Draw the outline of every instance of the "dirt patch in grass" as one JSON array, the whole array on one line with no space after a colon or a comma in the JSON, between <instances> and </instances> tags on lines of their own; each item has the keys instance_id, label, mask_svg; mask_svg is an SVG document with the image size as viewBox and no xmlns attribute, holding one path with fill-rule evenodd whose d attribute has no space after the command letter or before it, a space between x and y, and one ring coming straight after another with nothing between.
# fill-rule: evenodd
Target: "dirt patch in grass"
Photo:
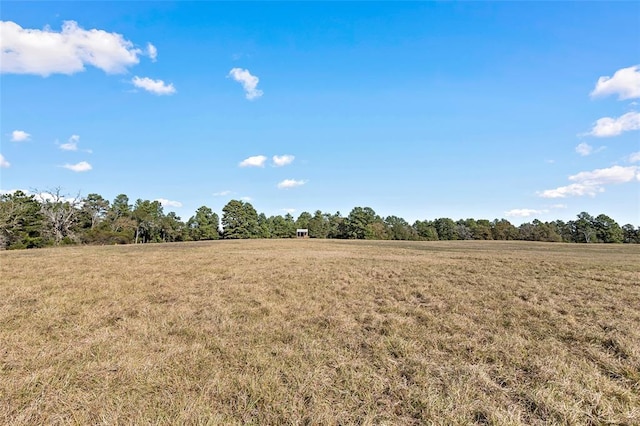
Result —
<instances>
[{"instance_id":1,"label":"dirt patch in grass","mask_svg":"<svg viewBox=\"0 0 640 426\"><path fill-rule=\"evenodd\" d=\"M579 245L512 242L380 242L305 240L256 240L103 247L76 247L0 253L0 424L119 423L196 424L636 424L640 423L640 247L628 245Z\"/></svg>"}]
</instances>

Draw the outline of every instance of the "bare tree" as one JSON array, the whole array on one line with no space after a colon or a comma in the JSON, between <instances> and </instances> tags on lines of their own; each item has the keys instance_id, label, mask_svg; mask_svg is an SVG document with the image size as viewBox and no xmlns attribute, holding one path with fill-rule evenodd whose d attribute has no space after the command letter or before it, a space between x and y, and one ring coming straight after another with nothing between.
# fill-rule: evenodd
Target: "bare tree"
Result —
<instances>
[{"instance_id":1,"label":"bare tree","mask_svg":"<svg viewBox=\"0 0 640 426\"><path fill-rule=\"evenodd\" d=\"M44 231L52 237L57 246L66 238L71 240L77 243L78 239L73 229L79 218L79 214L83 203L79 192L75 197L61 194L61 188L57 187L53 189L44 191L37 191L37 198L41 205L41 211L45 219L46 224Z\"/></svg>"}]
</instances>

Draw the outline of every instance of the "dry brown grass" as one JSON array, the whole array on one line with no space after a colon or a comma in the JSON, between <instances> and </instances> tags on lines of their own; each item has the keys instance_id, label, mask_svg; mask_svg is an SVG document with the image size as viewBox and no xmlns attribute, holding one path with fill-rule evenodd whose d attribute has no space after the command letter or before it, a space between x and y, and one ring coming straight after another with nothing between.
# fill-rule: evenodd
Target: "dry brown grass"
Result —
<instances>
[{"instance_id":1,"label":"dry brown grass","mask_svg":"<svg viewBox=\"0 0 640 426\"><path fill-rule=\"evenodd\" d=\"M293 240L272 240L105 247L77 247L0 253L0 424L507 424L640 424L640 246L573 245L513 242L436 242L432 243Z\"/></svg>"}]
</instances>

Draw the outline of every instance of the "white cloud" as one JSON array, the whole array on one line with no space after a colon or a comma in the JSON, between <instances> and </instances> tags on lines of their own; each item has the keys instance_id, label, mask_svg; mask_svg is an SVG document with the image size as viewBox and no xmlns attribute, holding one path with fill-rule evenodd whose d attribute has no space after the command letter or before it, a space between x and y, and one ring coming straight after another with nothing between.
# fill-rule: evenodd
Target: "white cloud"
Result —
<instances>
[{"instance_id":1,"label":"white cloud","mask_svg":"<svg viewBox=\"0 0 640 426\"><path fill-rule=\"evenodd\" d=\"M29 190L25 189L18 189L4 190L0 189L0 195L12 195L19 191L28 196L33 196L36 201L41 202L65 202L82 204L80 198L75 197L71 197L58 194L57 195L55 189L50 192L40 192L34 193Z\"/></svg>"},{"instance_id":2,"label":"white cloud","mask_svg":"<svg viewBox=\"0 0 640 426\"><path fill-rule=\"evenodd\" d=\"M639 152L635 152L629 155L628 158L628 162L632 163L639 162L640 162L640 150Z\"/></svg>"},{"instance_id":3,"label":"white cloud","mask_svg":"<svg viewBox=\"0 0 640 426\"><path fill-rule=\"evenodd\" d=\"M76 172L84 172L88 171L92 169L92 167L89 163L85 161L82 161L76 164L66 164L62 167L70 170Z\"/></svg>"},{"instance_id":4,"label":"white cloud","mask_svg":"<svg viewBox=\"0 0 640 426\"><path fill-rule=\"evenodd\" d=\"M255 156L252 156L245 159L239 163L240 168L241 167L264 167L264 165L267 159L267 157L263 155L259 155Z\"/></svg>"},{"instance_id":5,"label":"white cloud","mask_svg":"<svg viewBox=\"0 0 640 426\"><path fill-rule=\"evenodd\" d=\"M79 135L72 135L69 139L67 143L62 144L58 147L62 150L71 151L77 151L77 145L79 141L80 137Z\"/></svg>"},{"instance_id":6,"label":"white cloud","mask_svg":"<svg viewBox=\"0 0 640 426\"><path fill-rule=\"evenodd\" d=\"M41 202L46 201L50 201L73 202L78 199L75 197L69 197L62 195L55 195L55 191L49 192L42 192L34 193L29 190L25 189L0 190L0 195L10 195L14 194L19 191L23 193L28 196L33 195L36 200Z\"/></svg>"},{"instance_id":7,"label":"white cloud","mask_svg":"<svg viewBox=\"0 0 640 426\"><path fill-rule=\"evenodd\" d=\"M131 80L135 87L141 88L149 92L153 93L157 95L170 95L176 93L176 90L172 83L166 85L163 80L154 80L147 77L140 77L136 76Z\"/></svg>"},{"instance_id":8,"label":"white cloud","mask_svg":"<svg viewBox=\"0 0 640 426\"><path fill-rule=\"evenodd\" d=\"M281 155L283 156L273 155L272 159L274 166L279 167L284 166L290 164L294 161L295 157L296 156L290 155Z\"/></svg>"},{"instance_id":9,"label":"white cloud","mask_svg":"<svg viewBox=\"0 0 640 426\"><path fill-rule=\"evenodd\" d=\"M214 196L226 196L231 194L232 192L229 190L224 190L211 194Z\"/></svg>"},{"instance_id":10,"label":"white cloud","mask_svg":"<svg viewBox=\"0 0 640 426\"><path fill-rule=\"evenodd\" d=\"M20 130L14 130L12 133L11 141L16 142L21 142L28 141L30 138L32 136L28 133L24 131Z\"/></svg>"},{"instance_id":11,"label":"white cloud","mask_svg":"<svg viewBox=\"0 0 640 426\"><path fill-rule=\"evenodd\" d=\"M252 201L252 197L247 196L243 196L242 198L241 196L241 200L242 200L247 202Z\"/></svg>"},{"instance_id":12,"label":"white cloud","mask_svg":"<svg viewBox=\"0 0 640 426\"><path fill-rule=\"evenodd\" d=\"M19 191L23 192L25 195L29 195L29 191L28 190L20 189L4 190L0 189L0 195L11 195Z\"/></svg>"},{"instance_id":13,"label":"white cloud","mask_svg":"<svg viewBox=\"0 0 640 426\"><path fill-rule=\"evenodd\" d=\"M570 184L570 185L559 187L555 189L547 190L540 192L539 196L543 198L564 198L570 196L581 196L588 195L593 197L599 192L604 192L604 188L591 186L582 184Z\"/></svg>"},{"instance_id":14,"label":"white cloud","mask_svg":"<svg viewBox=\"0 0 640 426\"><path fill-rule=\"evenodd\" d=\"M541 214L548 213L548 210L523 209L511 209L513 210L506 211L505 214L508 217L528 217Z\"/></svg>"},{"instance_id":15,"label":"white cloud","mask_svg":"<svg viewBox=\"0 0 640 426\"><path fill-rule=\"evenodd\" d=\"M77 203L75 202L81 203L82 200L75 197L70 197L54 193L56 191L48 192L41 192L32 194L28 191L22 191L27 195L33 195L35 200L42 202L62 202Z\"/></svg>"},{"instance_id":16,"label":"white cloud","mask_svg":"<svg viewBox=\"0 0 640 426\"><path fill-rule=\"evenodd\" d=\"M6 160L2 154L0 154L0 168L6 168L10 167L10 163Z\"/></svg>"},{"instance_id":17,"label":"white cloud","mask_svg":"<svg viewBox=\"0 0 640 426\"><path fill-rule=\"evenodd\" d=\"M286 179L277 184L278 189L288 189L301 186L305 184L307 182L303 180Z\"/></svg>"},{"instance_id":18,"label":"white cloud","mask_svg":"<svg viewBox=\"0 0 640 426\"><path fill-rule=\"evenodd\" d=\"M575 147L575 151L582 156L586 156L600 152L607 148L605 147L607 146L601 146L597 148L595 148L592 146L586 143L582 142Z\"/></svg>"},{"instance_id":19,"label":"white cloud","mask_svg":"<svg viewBox=\"0 0 640 426\"><path fill-rule=\"evenodd\" d=\"M281 210L285 212L285 213L292 214L296 212L296 209L292 208L285 208Z\"/></svg>"},{"instance_id":20,"label":"white cloud","mask_svg":"<svg viewBox=\"0 0 640 426\"><path fill-rule=\"evenodd\" d=\"M568 206L565 204L554 204L550 206L550 208L555 209L566 209Z\"/></svg>"},{"instance_id":21,"label":"white cloud","mask_svg":"<svg viewBox=\"0 0 640 426\"><path fill-rule=\"evenodd\" d=\"M569 180L576 181L584 184L593 185L600 185L620 183L632 181L638 172L638 168L634 166L625 167L619 166L614 166L604 169L598 169L588 172L581 172L575 175L569 177Z\"/></svg>"},{"instance_id":22,"label":"white cloud","mask_svg":"<svg viewBox=\"0 0 640 426\"><path fill-rule=\"evenodd\" d=\"M617 118L606 117L598 119L594 124L593 129L587 134L596 137L610 137L619 135L624 132L640 129L640 113L634 111L625 114Z\"/></svg>"},{"instance_id":23,"label":"white cloud","mask_svg":"<svg viewBox=\"0 0 640 426\"><path fill-rule=\"evenodd\" d=\"M575 175L569 176L569 180L575 182L569 185L543 191L538 194L542 198L564 198L570 196L582 196L587 195L593 197L597 194L605 191L604 186L612 184L617 184L630 182L634 180L640 180L640 168L636 166L623 167L621 166L611 166L613 167L585 172L581 172Z\"/></svg>"},{"instance_id":24,"label":"white cloud","mask_svg":"<svg viewBox=\"0 0 640 426\"><path fill-rule=\"evenodd\" d=\"M47 27L43 30L33 29L26 29L11 21L1 21L0 26L0 71L6 73L48 75L56 73L71 74L85 70L85 65L93 66L109 73L123 73L129 67L139 63L139 55L143 52L134 46L132 42L125 39L119 34L96 29L84 30L74 21L65 21L60 32L53 31Z\"/></svg>"},{"instance_id":25,"label":"white cloud","mask_svg":"<svg viewBox=\"0 0 640 426\"><path fill-rule=\"evenodd\" d=\"M594 89L591 93L591 97L605 96L613 94L617 94L619 100L631 99L636 98L640 98L640 64L626 68L622 68L614 73L613 77L603 76L599 78Z\"/></svg>"},{"instance_id":26,"label":"white cloud","mask_svg":"<svg viewBox=\"0 0 640 426\"><path fill-rule=\"evenodd\" d=\"M264 94L262 90L256 89L259 82L259 78L253 75L246 69L234 68L230 70L228 75L236 81L241 83L245 91L246 97L249 101L260 97Z\"/></svg>"},{"instance_id":27,"label":"white cloud","mask_svg":"<svg viewBox=\"0 0 640 426\"><path fill-rule=\"evenodd\" d=\"M37 193L33 194L35 199L40 202L43 202L48 201L53 202L56 198L53 194L45 192L39 192L41 193ZM63 202L67 201L72 201L72 199L68 200L64 197L61 197L57 200ZM32 195L28 192L24 193L27 195Z\"/></svg>"},{"instance_id":28,"label":"white cloud","mask_svg":"<svg viewBox=\"0 0 640 426\"><path fill-rule=\"evenodd\" d=\"M583 142L583 143L578 144L575 148L575 150L579 155L583 156L587 156L591 154L593 150L593 147L588 144Z\"/></svg>"},{"instance_id":29,"label":"white cloud","mask_svg":"<svg viewBox=\"0 0 640 426\"><path fill-rule=\"evenodd\" d=\"M157 58L157 49L153 44L149 43L147 45L147 54L151 60L152 62L156 62Z\"/></svg>"},{"instance_id":30,"label":"white cloud","mask_svg":"<svg viewBox=\"0 0 640 426\"><path fill-rule=\"evenodd\" d=\"M164 207L172 207L179 208L183 206L183 204L182 203L178 201L174 201L162 198L158 198L153 201L157 201Z\"/></svg>"}]
</instances>

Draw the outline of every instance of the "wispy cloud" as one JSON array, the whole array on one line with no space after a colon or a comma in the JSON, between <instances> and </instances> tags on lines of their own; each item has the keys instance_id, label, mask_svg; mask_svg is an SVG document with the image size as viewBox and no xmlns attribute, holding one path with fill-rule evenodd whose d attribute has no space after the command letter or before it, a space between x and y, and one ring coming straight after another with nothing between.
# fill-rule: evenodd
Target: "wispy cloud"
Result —
<instances>
[{"instance_id":1,"label":"wispy cloud","mask_svg":"<svg viewBox=\"0 0 640 426\"><path fill-rule=\"evenodd\" d=\"M640 162L640 150L639 152L635 152L630 154L627 159L630 163Z\"/></svg>"},{"instance_id":2,"label":"wispy cloud","mask_svg":"<svg viewBox=\"0 0 640 426\"><path fill-rule=\"evenodd\" d=\"M27 195L33 195L36 200L40 202L68 202L74 204L77 202L81 203L83 201L76 197L72 197L56 194L53 192L45 192L33 193L33 194L28 191L23 191Z\"/></svg>"},{"instance_id":3,"label":"wispy cloud","mask_svg":"<svg viewBox=\"0 0 640 426\"><path fill-rule=\"evenodd\" d=\"M11 141L16 142L24 142L30 140L31 135L28 133L22 130L14 130L11 135Z\"/></svg>"},{"instance_id":4,"label":"wispy cloud","mask_svg":"<svg viewBox=\"0 0 640 426\"><path fill-rule=\"evenodd\" d=\"M61 150L70 151L77 151L77 145L79 141L80 137L79 135L72 135L68 140L66 143L60 145L59 147Z\"/></svg>"},{"instance_id":5,"label":"wispy cloud","mask_svg":"<svg viewBox=\"0 0 640 426\"><path fill-rule=\"evenodd\" d=\"M627 68L623 68L615 72L613 77L603 76L599 78L594 89L591 93L592 97L612 95L618 95L619 100L631 99L636 98L640 98L640 65L636 65Z\"/></svg>"},{"instance_id":6,"label":"wispy cloud","mask_svg":"<svg viewBox=\"0 0 640 426\"><path fill-rule=\"evenodd\" d=\"M168 95L175 94L176 90L172 83L167 84L162 80L154 80L147 77L141 77L135 76L131 81L135 86L142 89L154 94L159 95Z\"/></svg>"},{"instance_id":7,"label":"wispy cloud","mask_svg":"<svg viewBox=\"0 0 640 426\"><path fill-rule=\"evenodd\" d=\"M288 189L298 187L303 185L306 184L306 181L302 180L286 179L277 184L278 189Z\"/></svg>"},{"instance_id":8,"label":"wispy cloud","mask_svg":"<svg viewBox=\"0 0 640 426\"><path fill-rule=\"evenodd\" d=\"M543 191L538 195L543 198L564 198L570 196L581 196L588 195L594 197L597 193L605 191L601 186L594 186L576 183L564 186L553 189Z\"/></svg>"},{"instance_id":9,"label":"wispy cloud","mask_svg":"<svg viewBox=\"0 0 640 426\"><path fill-rule=\"evenodd\" d=\"M549 212L548 210L544 210L528 209L524 208L526 209L513 209L505 212L505 216L510 217L528 217L536 215L544 214Z\"/></svg>"},{"instance_id":10,"label":"wispy cloud","mask_svg":"<svg viewBox=\"0 0 640 426\"><path fill-rule=\"evenodd\" d=\"M578 154L582 156L586 156L590 155L593 150L593 147L588 144L583 142L583 143L578 144L575 149L575 150Z\"/></svg>"},{"instance_id":11,"label":"wispy cloud","mask_svg":"<svg viewBox=\"0 0 640 426\"><path fill-rule=\"evenodd\" d=\"M108 73L123 73L129 67L139 63L139 56L143 52L119 34L97 29L85 30L74 21L65 21L60 32L46 28L42 30L23 28L14 22L4 20L0 25L0 45L1 49L0 68L1 73L32 74L44 76L57 73L72 74L85 70L85 65L96 67Z\"/></svg>"},{"instance_id":12,"label":"wispy cloud","mask_svg":"<svg viewBox=\"0 0 640 426\"><path fill-rule=\"evenodd\" d=\"M248 202L253 200L252 197L247 196L243 196L242 198L241 196L241 200Z\"/></svg>"},{"instance_id":13,"label":"wispy cloud","mask_svg":"<svg viewBox=\"0 0 640 426\"><path fill-rule=\"evenodd\" d=\"M74 164L66 164L62 167L75 172L85 172L91 170L92 170L92 166L87 162L85 161L81 161L81 162Z\"/></svg>"},{"instance_id":14,"label":"wispy cloud","mask_svg":"<svg viewBox=\"0 0 640 426\"><path fill-rule=\"evenodd\" d=\"M582 142L575 147L575 150L579 155L584 156L589 156L589 155L597 153L606 149L606 146L602 146L595 148L592 146L584 142Z\"/></svg>"},{"instance_id":15,"label":"wispy cloud","mask_svg":"<svg viewBox=\"0 0 640 426\"><path fill-rule=\"evenodd\" d=\"M264 167L267 157L263 155L259 155L255 156L252 156L245 159L239 163L239 167Z\"/></svg>"},{"instance_id":16,"label":"wispy cloud","mask_svg":"<svg viewBox=\"0 0 640 426\"><path fill-rule=\"evenodd\" d=\"M285 208L280 210L284 211L286 213L291 214L295 213L297 210L293 208Z\"/></svg>"},{"instance_id":17,"label":"wispy cloud","mask_svg":"<svg viewBox=\"0 0 640 426\"><path fill-rule=\"evenodd\" d=\"M640 180L640 172L638 166L630 166L626 167L618 166L611 166L613 167L582 172L575 175L569 176L569 180L575 183L564 186L539 192L538 195L543 198L564 198L570 196L589 196L593 197L598 193L604 192L606 185L626 183L635 180Z\"/></svg>"},{"instance_id":18,"label":"wispy cloud","mask_svg":"<svg viewBox=\"0 0 640 426\"><path fill-rule=\"evenodd\" d=\"M170 200L163 198L159 198L154 200L154 201L158 201L163 207L170 207L179 208L183 206L182 202Z\"/></svg>"},{"instance_id":19,"label":"wispy cloud","mask_svg":"<svg viewBox=\"0 0 640 426\"><path fill-rule=\"evenodd\" d=\"M640 113L634 111L625 114L617 118L606 117L598 119L594 124L592 130L586 134L597 137L610 137L619 135L625 132L640 129Z\"/></svg>"},{"instance_id":20,"label":"wispy cloud","mask_svg":"<svg viewBox=\"0 0 640 426\"><path fill-rule=\"evenodd\" d=\"M249 100L257 99L263 95L263 91L256 88L259 82L259 77L252 75L247 69L235 68L230 70L228 75L238 82L241 83L245 91L245 97Z\"/></svg>"},{"instance_id":21,"label":"wispy cloud","mask_svg":"<svg viewBox=\"0 0 640 426\"><path fill-rule=\"evenodd\" d=\"M233 192L229 190L224 190L222 191L216 192L211 195L216 196L226 196L231 194Z\"/></svg>"},{"instance_id":22,"label":"wispy cloud","mask_svg":"<svg viewBox=\"0 0 640 426\"><path fill-rule=\"evenodd\" d=\"M569 177L569 180L581 182L587 184L607 184L628 182L634 179L638 172L638 168L634 166L625 167L619 166L611 166L613 167L582 172Z\"/></svg>"},{"instance_id":23,"label":"wispy cloud","mask_svg":"<svg viewBox=\"0 0 640 426\"><path fill-rule=\"evenodd\" d=\"M296 156L290 155L283 155L281 156L275 155L272 157L273 165L277 167L281 167L290 164L294 161L295 157Z\"/></svg>"},{"instance_id":24,"label":"wispy cloud","mask_svg":"<svg viewBox=\"0 0 640 426\"><path fill-rule=\"evenodd\" d=\"M9 168L10 166L10 164L1 153L0 156L0 168Z\"/></svg>"},{"instance_id":25,"label":"wispy cloud","mask_svg":"<svg viewBox=\"0 0 640 426\"><path fill-rule=\"evenodd\" d=\"M147 54L151 60L152 62L156 62L158 53L157 49L152 43L148 43L147 46Z\"/></svg>"}]
</instances>

